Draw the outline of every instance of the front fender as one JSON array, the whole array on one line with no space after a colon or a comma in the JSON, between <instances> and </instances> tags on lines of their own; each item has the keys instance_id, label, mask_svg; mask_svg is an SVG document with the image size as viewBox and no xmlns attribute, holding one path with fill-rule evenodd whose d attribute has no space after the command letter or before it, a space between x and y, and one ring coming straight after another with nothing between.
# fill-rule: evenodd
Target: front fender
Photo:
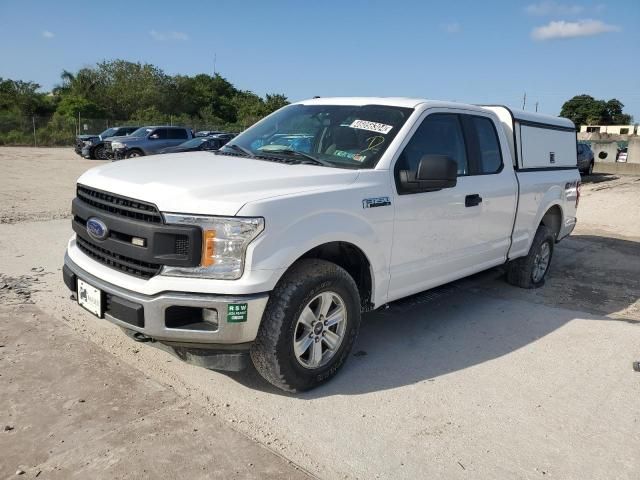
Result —
<instances>
[{"instance_id":1,"label":"front fender","mask_svg":"<svg viewBox=\"0 0 640 480\"><path fill-rule=\"evenodd\" d=\"M392 214L390 214L388 226L385 221L378 223L373 223L354 212L323 209L323 211L307 214L291 214L286 217L288 221L271 220L267 217L265 232L252 245L247 253L247 262L251 270L264 270L281 271L274 284L288 268L306 253L319 246L333 242L344 242L349 243L360 249L368 260L370 265L372 281L372 300L376 305L386 296L388 285L388 268L389 262Z\"/></svg>"}]
</instances>

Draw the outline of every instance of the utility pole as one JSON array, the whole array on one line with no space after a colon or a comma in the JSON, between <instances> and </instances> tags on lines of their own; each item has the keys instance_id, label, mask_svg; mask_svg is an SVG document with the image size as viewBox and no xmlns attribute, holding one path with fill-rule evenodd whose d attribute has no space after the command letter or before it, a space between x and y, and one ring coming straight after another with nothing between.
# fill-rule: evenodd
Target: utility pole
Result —
<instances>
[{"instance_id":1,"label":"utility pole","mask_svg":"<svg viewBox=\"0 0 640 480\"><path fill-rule=\"evenodd\" d=\"M535 112L538 112L538 108L539 102L536 102L535 105Z\"/></svg>"},{"instance_id":2,"label":"utility pole","mask_svg":"<svg viewBox=\"0 0 640 480\"><path fill-rule=\"evenodd\" d=\"M523 101L522 110L525 110L526 104L526 92L525 92L523 97Z\"/></svg>"},{"instance_id":3,"label":"utility pole","mask_svg":"<svg viewBox=\"0 0 640 480\"><path fill-rule=\"evenodd\" d=\"M36 131L35 116L32 116L33 131L34 143L34 147L37 147L36 135Z\"/></svg>"},{"instance_id":4,"label":"utility pole","mask_svg":"<svg viewBox=\"0 0 640 480\"><path fill-rule=\"evenodd\" d=\"M213 69L213 74L215 78L216 72L216 67L217 55L214 51Z\"/></svg>"}]
</instances>

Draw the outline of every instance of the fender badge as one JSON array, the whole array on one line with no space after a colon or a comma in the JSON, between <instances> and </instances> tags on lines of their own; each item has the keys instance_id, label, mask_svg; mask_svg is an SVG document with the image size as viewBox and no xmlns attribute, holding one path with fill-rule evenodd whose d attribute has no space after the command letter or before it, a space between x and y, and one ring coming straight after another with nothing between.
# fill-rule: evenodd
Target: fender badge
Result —
<instances>
[{"instance_id":1,"label":"fender badge","mask_svg":"<svg viewBox=\"0 0 640 480\"><path fill-rule=\"evenodd\" d=\"M364 209L378 207L387 206L391 205L390 197L377 197L371 198L363 199L362 203Z\"/></svg>"}]
</instances>

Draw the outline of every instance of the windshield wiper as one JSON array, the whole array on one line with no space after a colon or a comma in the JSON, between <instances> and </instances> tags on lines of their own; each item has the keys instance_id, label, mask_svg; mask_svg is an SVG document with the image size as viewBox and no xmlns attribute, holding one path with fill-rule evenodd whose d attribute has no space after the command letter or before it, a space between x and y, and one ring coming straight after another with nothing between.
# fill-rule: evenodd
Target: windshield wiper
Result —
<instances>
[{"instance_id":1,"label":"windshield wiper","mask_svg":"<svg viewBox=\"0 0 640 480\"><path fill-rule=\"evenodd\" d=\"M330 162L320 159L306 153L291 149L280 149L278 150L269 150L263 153L270 154L284 154L301 157L314 164L323 166L332 167L336 166Z\"/></svg>"},{"instance_id":2,"label":"windshield wiper","mask_svg":"<svg viewBox=\"0 0 640 480\"><path fill-rule=\"evenodd\" d=\"M248 156L252 157L256 155L250 150L239 145L235 144L228 144L224 145L225 148L229 148L243 153Z\"/></svg>"}]
</instances>

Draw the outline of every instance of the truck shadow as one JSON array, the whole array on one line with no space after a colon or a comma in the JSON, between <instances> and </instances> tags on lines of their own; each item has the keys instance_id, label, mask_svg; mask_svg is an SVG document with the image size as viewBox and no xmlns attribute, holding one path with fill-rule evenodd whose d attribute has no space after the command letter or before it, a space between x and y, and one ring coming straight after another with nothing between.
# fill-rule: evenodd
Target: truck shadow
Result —
<instances>
[{"instance_id":1,"label":"truck shadow","mask_svg":"<svg viewBox=\"0 0 640 480\"><path fill-rule=\"evenodd\" d=\"M536 290L525 290L510 286L503 280L500 269L493 269L445 286L404 299L364 316L359 337L343 370L331 381L316 390L296 395L302 400L337 395L355 395L402 387L423 382L437 382L438 377L510 354L536 341L575 319L629 322L640 325L640 306L636 303L640 296L640 242L588 235L576 235L558 244L549 277L545 286ZM253 388L276 394L284 394L268 384L252 368L231 376L239 382Z\"/></svg>"},{"instance_id":2,"label":"truck shadow","mask_svg":"<svg viewBox=\"0 0 640 480\"><path fill-rule=\"evenodd\" d=\"M590 175L581 175L581 183L586 184L592 183L593 184L611 181L613 180L617 180L619 177L615 175L606 173L593 173Z\"/></svg>"}]
</instances>

